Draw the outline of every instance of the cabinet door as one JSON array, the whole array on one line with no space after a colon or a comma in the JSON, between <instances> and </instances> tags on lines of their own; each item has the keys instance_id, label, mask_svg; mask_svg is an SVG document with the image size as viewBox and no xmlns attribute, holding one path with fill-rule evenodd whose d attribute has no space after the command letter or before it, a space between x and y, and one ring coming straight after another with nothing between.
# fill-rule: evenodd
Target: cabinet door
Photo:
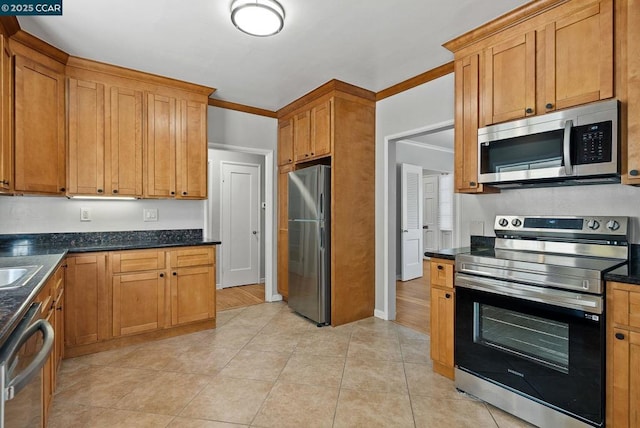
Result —
<instances>
[{"instance_id":1,"label":"cabinet door","mask_svg":"<svg viewBox=\"0 0 640 428\"><path fill-rule=\"evenodd\" d=\"M56 303L54 318L54 349L53 353L54 357L53 388L55 393L57 378L57 373L60 368L64 354L64 307L65 309L64 300L64 288L60 290Z\"/></svg>"},{"instance_id":2,"label":"cabinet door","mask_svg":"<svg viewBox=\"0 0 640 428\"><path fill-rule=\"evenodd\" d=\"M626 143L626 170L622 171L623 183L627 184L640 185L640 24L640 0L629 0L627 3L625 28L627 33L621 37L626 43L626 49L620 57L626 57L626 73L621 74L627 83L627 92L626 101L623 105L623 113L625 104L627 108L626 120L627 124L627 138L623 140L623 148ZM624 157L623 158L623 167L625 166Z\"/></svg>"},{"instance_id":3,"label":"cabinet door","mask_svg":"<svg viewBox=\"0 0 640 428\"><path fill-rule=\"evenodd\" d=\"M449 377L453 379L454 357L454 290L435 288L431 288L431 316L430 321L431 335L431 358L434 363L434 371Z\"/></svg>"},{"instance_id":4,"label":"cabinet door","mask_svg":"<svg viewBox=\"0 0 640 428\"><path fill-rule=\"evenodd\" d=\"M294 122L293 117L289 119L280 121L278 127L278 164L279 166L293 163L293 152L294 130Z\"/></svg>"},{"instance_id":5,"label":"cabinet door","mask_svg":"<svg viewBox=\"0 0 640 428\"><path fill-rule=\"evenodd\" d=\"M198 321L215 318L215 281L214 268L211 266L197 266L195 267L189 267L172 269L171 276L171 325L178 325Z\"/></svg>"},{"instance_id":6,"label":"cabinet door","mask_svg":"<svg viewBox=\"0 0 640 428\"><path fill-rule=\"evenodd\" d=\"M110 94L110 130L108 147L109 151L107 166L107 195L142 196L143 190L143 92L117 87L111 87Z\"/></svg>"},{"instance_id":7,"label":"cabinet door","mask_svg":"<svg viewBox=\"0 0 640 428\"><path fill-rule=\"evenodd\" d=\"M279 168L278 181L278 229L288 229L288 173L293 170L293 166L287 166Z\"/></svg>"},{"instance_id":8,"label":"cabinet door","mask_svg":"<svg viewBox=\"0 0 640 428\"><path fill-rule=\"evenodd\" d=\"M294 116L294 156L296 162L307 160L311 155L312 150L311 147L311 111L304 111L306 112L299 113Z\"/></svg>"},{"instance_id":9,"label":"cabinet door","mask_svg":"<svg viewBox=\"0 0 640 428\"><path fill-rule=\"evenodd\" d=\"M607 421L609 425L622 428L631 428L640 427L640 410L638 406L640 399L640 374L637 369L640 364L640 333L629 331L625 329L613 328L614 338L611 343L613 347L612 356L610 363L614 368L608 372L613 373L613 379L609 380L612 384L612 394L608 399L607 404L613 407L610 413L613 420Z\"/></svg>"},{"instance_id":10,"label":"cabinet door","mask_svg":"<svg viewBox=\"0 0 640 428\"><path fill-rule=\"evenodd\" d=\"M66 175L65 162L65 113L64 102L65 96L64 79L62 75L27 58L17 55L15 61L15 190L19 192L51 194L60 194L65 192L65 179Z\"/></svg>"},{"instance_id":11,"label":"cabinet door","mask_svg":"<svg viewBox=\"0 0 640 428\"><path fill-rule=\"evenodd\" d=\"M13 150L12 127L12 86L13 88L11 56L7 40L4 36L0 35L0 94L1 98L0 103L0 192L11 192L13 185Z\"/></svg>"},{"instance_id":12,"label":"cabinet door","mask_svg":"<svg viewBox=\"0 0 640 428\"><path fill-rule=\"evenodd\" d=\"M192 101L180 100L180 130L177 142L176 162L177 180L177 198L206 199L207 193L207 104Z\"/></svg>"},{"instance_id":13,"label":"cabinet door","mask_svg":"<svg viewBox=\"0 0 640 428\"><path fill-rule=\"evenodd\" d=\"M329 100L313 108L311 112L312 128L311 137L312 141L311 148L312 146L311 156L316 157L327 155L331 153L331 135L332 137L331 126L332 100Z\"/></svg>"},{"instance_id":14,"label":"cabinet door","mask_svg":"<svg viewBox=\"0 0 640 428\"><path fill-rule=\"evenodd\" d=\"M146 188L145 197L174 197L176 193L176 161L175 157L176 149L176 98L168 97L152 94L147 94L147 137L145 149L145 166Z\"/></svg>"},{"instance_id":15,"label":"cabinet door","mask_svg":"<svg viewBox=\"0 0 640 428\"><path fill-rule=\"evenodd\" d=\"M545 29L545 102L547 110L561 109L613 97L613 5L611 0L590 3L591 4L547 25Z\"/></svg>"},{"instance_id":16,"label":"cabinet door","mask_svg":"<svg viewBox=\"0 0 640 428\"><path fill-rule=\"evenodd\" d=\"M479 54L474 54L455 62L455 131L454 142L455 178L456 192L478 192L480 189L477 182L478 178L478 157L477 137L479 110Z\"/></svg>"},{"instance_id":17,"label":"cabinet door","mask_svg":"<svg viewBox=\"0 0 640 428\"><path fill-rule=\"evenodd\" d=\"M155 272L115 275L112 278L113 314L113 336L115 337L146 332L156 330L164 327L165 311L166 285L165 272Z\"/></svg>"},{"instance_id":18,"label":"cabinet door","mask_svg":"<svg viewBox=\"0 0 640 428\"><path fill-rule=\"evenodd\" d=\"M68 84L68 193L74 195L104 195L105 137L105 85L98 83L70 78Z\"/></svg>"},{"instance_id":19,"label":"cabinet door","mask_svg":"<svg viewBox=\"0 0 640 428\"><path fill-rule=\"evenodd\" d=\"M535 30L496 45L485 50L485 66L483 80L483 92L486 125L524 117L534 115L536 106L535 95L536 75L535 77L536 35Z\"/></svg>"},{"instance_id":20,"label":"cabinet door","mask_svg":"<svg viewBox=\"0 0 640 428\"><path fill-rule=\"evenodd\" d=\"M108 313L109 303L105 272L106 260L106 252L67 257L67 272L65 292L65 344L69 347L97 342L110 337L110 318Z\"/></svg>"},{"instance_id":21,"label":"cabinet door","mask_svg":"<svg viewBox=\"0 0 640 428\"><path fill-rule=\"evenodd\" d=\"M54 355L50 354L46 362L42 367L42 395L43 401L42 405L43 417L43 427L47 426L48 417L52 402L54 390ZM52 308L46 315L45 320L54 327L55 322L54 317L54 311Z\"/></svg>"}]
</instances>

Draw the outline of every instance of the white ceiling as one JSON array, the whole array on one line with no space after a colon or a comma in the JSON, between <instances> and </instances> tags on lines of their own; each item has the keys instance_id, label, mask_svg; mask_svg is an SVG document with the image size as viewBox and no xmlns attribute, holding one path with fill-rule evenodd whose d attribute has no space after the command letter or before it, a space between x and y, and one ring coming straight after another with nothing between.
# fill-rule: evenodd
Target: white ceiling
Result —
<instances>
[{"instance_id":1,"label":"white ceiling","mask_svg":"<svg viewBox=\"0 0 640 428\"><path fill-rule=\"evenodd\" d=\"M63 0L63 16L20 16L19 22L22 29L73 55L175 78L217 88L213 97L274 111L334 78L377 92L452 60L452 54L441 46L445 42L525 3L521 0L280 0L286 14L284 30L271 38L251 37L235 29L229 18L230 0Z\"/></svg>"}]
</instances>

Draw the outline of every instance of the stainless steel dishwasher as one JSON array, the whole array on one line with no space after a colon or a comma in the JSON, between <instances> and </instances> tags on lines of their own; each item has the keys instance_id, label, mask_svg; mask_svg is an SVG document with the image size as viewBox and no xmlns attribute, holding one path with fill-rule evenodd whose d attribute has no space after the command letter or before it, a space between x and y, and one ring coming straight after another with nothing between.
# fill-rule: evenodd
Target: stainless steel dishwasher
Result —
<instances>
[{"instance_id":1,"label":"stainless steel dishwasher","mask_svg":"<svg viewBox=\"0 0 640 428\"><path fill-rule=\"evenodd\" d=\"M51 353L54 337L53 327L45 320L41 318L41 303L33 303L10 337L0 350L0 385L2 385L2 397L0 401L0 428L6 428L40 427L42 423L42 368Z\"/></svg>"}]
</instances>

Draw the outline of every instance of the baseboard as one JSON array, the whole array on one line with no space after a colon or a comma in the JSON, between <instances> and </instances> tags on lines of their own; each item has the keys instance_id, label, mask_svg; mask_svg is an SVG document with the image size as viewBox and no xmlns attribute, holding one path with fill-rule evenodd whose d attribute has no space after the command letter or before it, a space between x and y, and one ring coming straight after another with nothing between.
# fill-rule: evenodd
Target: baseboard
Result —
<instances>
[{"instance_id":1,"label":"baseboard","mask_svg":"<svg viewBox=\"0 0 640 428\"><path fill-rule=\"evenodd\" d=\"M389 319L387 313L381 310L375 309L374 312L374 317L379 318L384 320L388 320Z\"/></svg>"},{"instance_id":2,"label":"baseboard","mask_svg":"<svg viewBox=\"0 0 640 428\"><path fill-rule=\"evenodd\" d=\"M269 302L276 302L281 301L283 300L283 296L279 294L275 294L271 296L270 299L266 300Z\"/></svg>"}]
</instances>

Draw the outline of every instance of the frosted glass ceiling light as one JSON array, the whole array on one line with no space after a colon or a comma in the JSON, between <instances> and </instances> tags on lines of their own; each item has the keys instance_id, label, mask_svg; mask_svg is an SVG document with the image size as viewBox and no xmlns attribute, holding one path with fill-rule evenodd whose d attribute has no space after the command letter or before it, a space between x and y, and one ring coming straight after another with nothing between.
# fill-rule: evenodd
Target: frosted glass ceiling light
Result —
<instances>
[{"instance_id":1,"label":"frosted glass ceiling light","mask_svg":"<svg viewBox=\"0 0 640 428\"><path fill-rule=\"evenodd\" d=\"M250 35L261 37L274 35L282 30L284 23L284 10L280 4L274 0L234 0L231 5L231 19L234 25L240 30Z\"/></svg>"}]
</instances>

